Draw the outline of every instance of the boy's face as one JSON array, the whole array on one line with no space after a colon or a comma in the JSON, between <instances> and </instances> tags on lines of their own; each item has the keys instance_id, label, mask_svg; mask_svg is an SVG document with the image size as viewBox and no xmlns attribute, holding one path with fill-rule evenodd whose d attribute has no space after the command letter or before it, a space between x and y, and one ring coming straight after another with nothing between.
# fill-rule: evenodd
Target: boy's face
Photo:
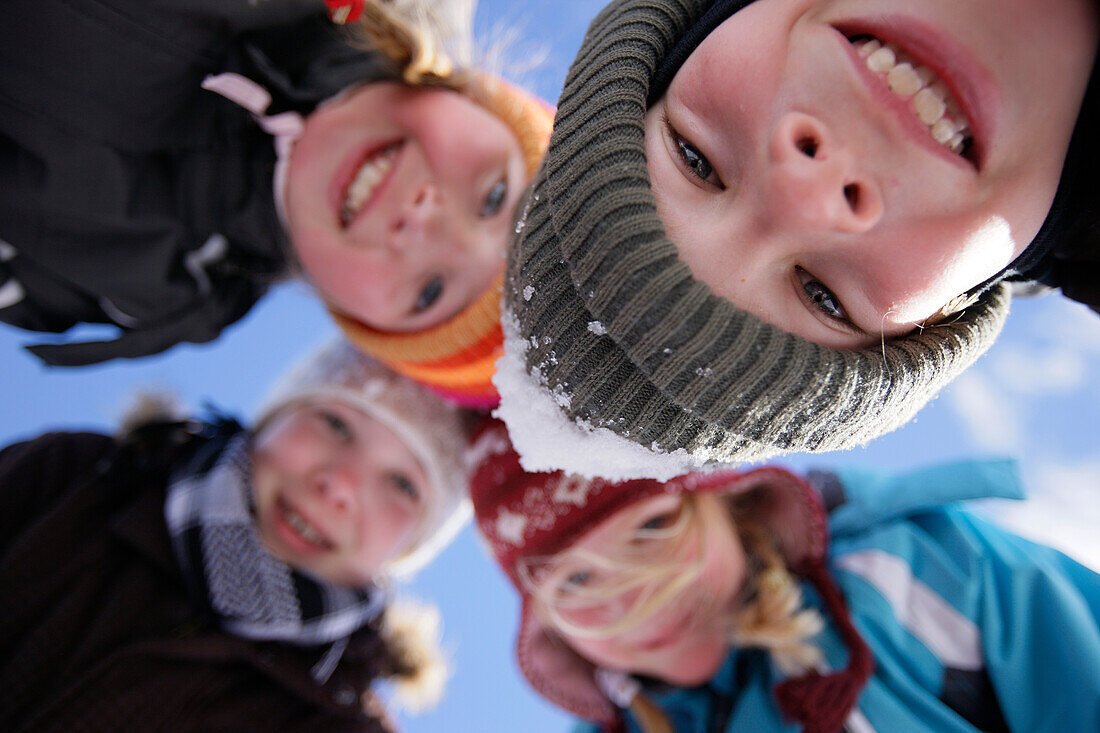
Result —
<instances>
[{"instance_id":1,"label":"boy's face","mask_svg":"<svg viewBox=\"0 0 1100 733\"><path fill-rule=\"evenodd\" d=\"M252 476L258 530L269 551L287 563L341 585L354 586L365 584L407 547L428 503L436 499L424 469L402 440L380 422L337 400L319 400L292 406L279 413L254 437L252 451Z\"/></svg>"},{"instance_id":2,"label":"boy's face","mask_svg":"<svg viewBox=\"0 0 1100 733\"><path fill-rule=\"evenodd\" d=\"M448 320L483 293L500 271L514 207L525 184L525 166L518 141L501 119L454 91L406 87L395 83L372 83L316 111L306 119L305 130L292 151L286 182L285 209L290 238L302 269L330 306L379 330L400 332L421 331Z\"/></svg>"},{"instance_id":3,"label":"boy's face","mask_svg":"<svg viewBox=\"0 0 1100 733\"><path fill-rule=\"evenodd\" d=\"M668 234L695 276L733 304L808 340L837 348L857 348L909 332L960 294L1003 269L1035 237L1051 205L1096 48L1096 17L1091 0L757 0L719 25L688 58L646 118L646 152L653 191ZM871 60L860 55L860 45L872 38L891 47Z\"/></svg>"},{"instance_id":4,"label":"boy's face","mask_svg":"<svg viewBox=\"0 0 1100 733\"><path fill-rule=\"evenodd\" d=\"M708 529L689 540L694 543L689 561L701 558L702 572L692 584L635 626L618 633L597 636L575 635L559 628L558 632L574 650L598 666L625 672L649 675L675 684L691 686L702 683L716 673L730 648L730 624L747 563L731 521L714 521L714 516L702 518ZM625 580L612 571L573 556L538 580L541 597L559 600L554 604L565 621L578 627L596 629L611 625L624 616L639 600L642 590L635 588L616 593L613 589ZM608 558L618 558L628 544L630 553L645 552L649 543L657 559L669 560L661 554L662 540L644 536L676 523L683 502L679 496L663 495L641 501L614 514L580 539L572 548ZM699 509L721 514L723 504Z\"/></svg>"}]
</instances>

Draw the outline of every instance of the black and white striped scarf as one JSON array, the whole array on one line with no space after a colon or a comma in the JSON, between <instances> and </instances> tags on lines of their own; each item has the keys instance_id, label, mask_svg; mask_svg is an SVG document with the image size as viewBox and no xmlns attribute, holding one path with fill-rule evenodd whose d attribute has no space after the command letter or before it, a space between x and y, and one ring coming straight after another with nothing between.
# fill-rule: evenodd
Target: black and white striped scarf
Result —
<instances>
[{"instance_id":1,"label":"black and white striped scarf","mask_svg":"<svg viewBox=\"0 0 1100 733\"><path fill-rule=\"evenodd\" d=\"M165 505L165 518L177 560L195 594L205 601L227 633L254 640L277 641L303 646L330 645L310 674L320 682L327 680L342 655L350 635L377 617L384 607L384 593L376 587L346 588L295 569L271 554L261 540L252 511L251 470L248 433L226 428L227 422L207 426L210 440L170 480Z\"/></svg>"}]
</instances>

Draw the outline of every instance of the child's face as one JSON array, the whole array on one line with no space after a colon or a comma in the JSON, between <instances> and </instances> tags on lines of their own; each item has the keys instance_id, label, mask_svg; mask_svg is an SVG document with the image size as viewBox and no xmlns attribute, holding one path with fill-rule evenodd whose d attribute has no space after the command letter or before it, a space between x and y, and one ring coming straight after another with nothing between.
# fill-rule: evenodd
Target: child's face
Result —
<instances>
[{"instance_id":1,"label":"child's face","mask_svg":"<svg viewBox=\"0 0 1100 733\"><path fill-rule=\"evenodd\" d=\"M292 406L275 416L253 439L252 472L258 531L271 552L288 563L341 585L356 586L366 583L407 546L427 505L435 496L422 466L400 438L380 422L337 400L319 400Z\"/></svg>"},{"instance_id":2,"label":"child's face","mask_svg":"<svg viewBox=\"0 0 1100 733\"><path fill-rule=\"evenodd\" d=\"M856 348L908 332L954 298L1004 268L1035 237L1051 204L1096 48L1096 13L1090 0L757 0L719 25L689 57L646 119L646 150L652 187L669 235L695 276L732 303L794 334L836 348ZM872 36L902 51L895 61L915 60L910 69L890 70L889 52L872 61L888 71L871 71L854 42ZM919 92L925 121L912 110L911 84L935 86ZM947 111L938 123L929 124L945 96Z\"/></svg>"},{"instance_id":3,"label":"child's face","mask_svg":"<svg viewBox=\"0 0 1100 733\"><path fill-rule=\"evenodd\" d=\"M634 627L609 635L574 634L562 629L557 630L573 649L598 666L656 677L678 685L696 685L712 677L722 663L730 646L730 625L746 566L743 550L731 521L715 521L715 517L703 517L708 530L692 538L691 559L701 558L702 569L700 577ZM597 629L611 625L637 604L643 591L637 587L617 593L605 593L624 581L615 572L572 558L554 568L538 581L539 596L557 599L555 605L563 620L577 627ZM573 550L589 551L601 557L615 557L627 552L646 551L649 542L655 555L661 552L662 539L644 537L646 531L667 527L675 522L683 504L679 496L662 495L637 503L611 516L575 543ZM722 505L717 504L706 508L722 515Z\"/></svg>"},{"instance_id":4,"label":"child's face","mask_svg":"<svg viewBox=\"0 0 1100 733\"><path fill-rule=\"evenodd\" d=\"M381 331L421 331L448 320L488 289L500 269L511 222L511 213L525 184L525 168L518 140L500 119L457 92L408 87L392 83L372 83L314 112L306 121L304 132L292 151L285 194L287 224L296 255L311 282L331 306Z\"/></svg>"}]
</instances>

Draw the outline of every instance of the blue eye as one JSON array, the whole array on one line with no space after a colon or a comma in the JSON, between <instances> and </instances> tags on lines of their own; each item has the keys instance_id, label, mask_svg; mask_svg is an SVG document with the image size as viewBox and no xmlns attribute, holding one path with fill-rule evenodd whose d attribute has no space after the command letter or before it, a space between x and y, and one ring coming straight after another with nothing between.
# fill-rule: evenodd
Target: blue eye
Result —
<instances>
[{"instance_id":1,"label":"blue eye","mask_svg":"<svg viewBox=\"0 0 1100 733\"><path fill-rule=\"evenodd\" d=\"M642 524L638 529L645 530L657 530L666 528L674 524L679 514L678 510L663 513L651 518Z\"/></svg>"},{"instance_id":2,"label":"blue eye","mask_svg":"<svg viewBox=\"0 0 1100 733\"><path fill-rule=\"evenodd\" d=\"M482 207L479 213L482 218L488 218L493 216L498 213L501 209L507 196L508 188L507 183L505 179L501 179L494 184L490 189L483 202Z\"/></svg>"},{"instance_id":3,"label":"blue eye","mask_svg":"<svg viewBox=\"0 0 1100 733\"><path fill-rule=\"evenodd\" d=\"M587 571L580 571L572 573L568 576L563 584L563 590L570 590L582 587L590 581L591 577L591 573Z\"/></svg>"},{"instance_id":4,"label":"blue eye","mask_svg":"<svg viewBox=\"0 0 1100 733\"><path fill-rule=\"evenodd\" d=\"M402 473L395 472L390 475L391 484L401 493L413 500L418 500L420 496L420 492L411 478Z\"/></svg>"},{"instance_id":5,"label":"blue eye","mask_svg":"<svg viewBox=\"0 0 1100 733\"><path fill-rule=\"evenodd\" d=\"M444 287L443 279L440 277L436 277L428 282L420 292L414 307L414 312L419 313L424 311L431 307L442 295Z\"/></svg>"}]
</instances>

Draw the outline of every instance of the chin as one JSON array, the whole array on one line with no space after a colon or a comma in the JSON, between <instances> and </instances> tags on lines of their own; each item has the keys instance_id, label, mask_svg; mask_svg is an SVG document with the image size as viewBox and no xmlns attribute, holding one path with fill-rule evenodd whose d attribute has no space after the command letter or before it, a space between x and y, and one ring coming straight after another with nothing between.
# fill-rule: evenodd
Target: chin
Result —
<instances>
[{"instance_id":1,"label":"chin","mask_svg":"<svg viewBox=\"0 0 1100 733\"><path fill-rule=\"evenodd\" d=\"M685 687L692 687L700 685L708 681L718 672L726 658L726 648L720 644L703 648L695 647L686 650L674 658L664 660L655 676L676 686Z\"/></svg>"}]
</instances>

